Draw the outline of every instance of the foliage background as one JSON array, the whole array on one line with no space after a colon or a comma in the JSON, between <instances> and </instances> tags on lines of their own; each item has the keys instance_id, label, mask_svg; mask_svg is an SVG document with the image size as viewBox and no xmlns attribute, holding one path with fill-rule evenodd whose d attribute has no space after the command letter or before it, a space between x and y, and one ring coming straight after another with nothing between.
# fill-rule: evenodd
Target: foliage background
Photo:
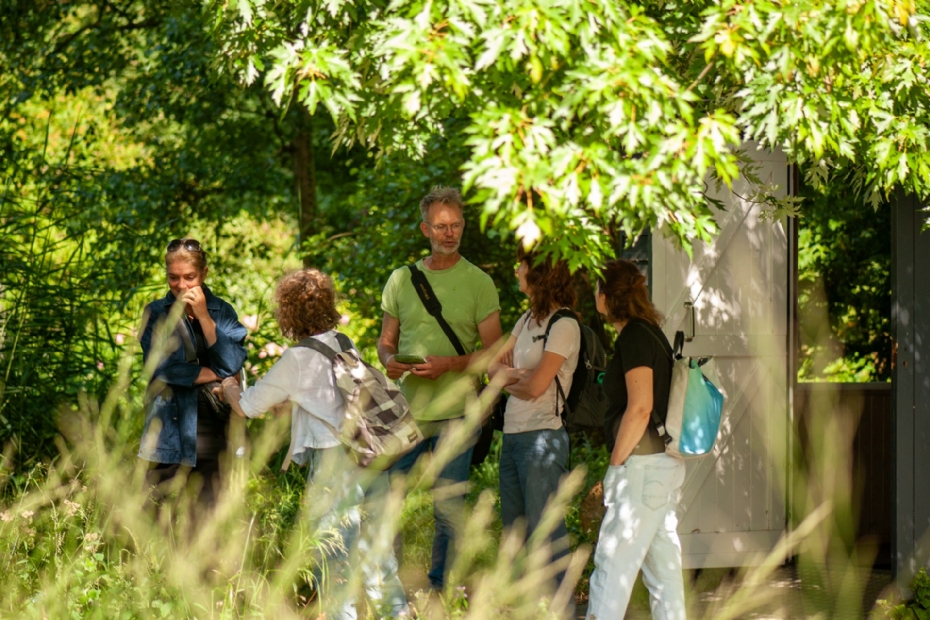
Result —
<instances>
[{"instance_id":1,"label":"foliage background","mask_svg":"<svg viewBox=\"0 0 930 620\"><path fill-rule=\"evenodd\" d=\"M473 204L462 252L491 274L501 294L503 327L512 325L524 304L513 281L514 233L540 237L546 247L583 266L616 252L618 238L661 223L686 246L714 232L701 192L707 171L726 181L737 162L731 148L746 137L782 147L809 174L804 204L771 204L776 215L802 210L802 303L828 322L834 342L825 346L814 320L804 326L804 378L883 379L888 376L887 210L880 199L894 185L927 196L927 27L925 2L878 1L773 3L732 1L627 3L483 2L308 3L74 0L0 0L0 372L0 442L3 446L2 498L17 520L3 521L5 609L24 605L41 616L41 592L60 592L68 614L91 615L92 601L106 589L117 593L109 609L151 609L153 615L198 614L177 598L182 588L154 561L139 569L121 555L128 542L97 543L110 524L109 508L83 490L78 471L56 469L74 443L61 432L75 412L97 421L126 351L134 358L118 412L122 443L113 467L132 464L141 423L142 368L132 342L145 304L164 293L161 252L169 239L189 235L200 238L211 253L210 286L234 305L249 327L249 370L260 377L284 347L271 314L272 283L283 271L309 263L334 274L342 292L345 329L372 358L380 320L380 291L391 269L422 257L428 247L416 229L418 196L433 183L467 185ZM274 477L265 469L248 476L250 510L264 520L252 560L263 570L278 563L299 511L300 477ZM415 501L409 508L407 536L424 531L429 512ZM599 478L605 454L578 448L589 467L585 489ZM576 542L590 542L573 506L570 518ZM495 472L482 469L476 489L491 488ZM590 288L582 272L578 286L590 300ZM308 594L295 584L293 602ZM39 497L43 512L25 505ZM864 198L849 200L849 186Z\"/></svg>"},{"instance_id":2,"label":"foliage background","mask_svg":"<svg viewBox=\"0 0 930 620\"><path fill-rule=\"evenodd\" d=\"M800 357L799 380L846 382L891 381L892 340L890 334L892 289L891 282L891 207L884 203L875 209L849 194L845 188L835 187L820 191L807 186L801 191L804 196L799 223L799 281Z\"/></svg>"}]
</instances>

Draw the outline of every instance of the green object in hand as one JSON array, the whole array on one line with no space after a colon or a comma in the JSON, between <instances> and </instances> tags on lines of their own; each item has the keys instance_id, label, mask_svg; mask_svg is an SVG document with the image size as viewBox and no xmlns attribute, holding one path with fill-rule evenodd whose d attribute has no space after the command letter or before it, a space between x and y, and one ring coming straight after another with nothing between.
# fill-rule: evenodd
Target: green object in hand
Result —
<instances>
[{"instance_id":1,"label":"green object in hand","mask_svg":"<svg viewBox=\"0 0 930 620\"><path fill-rule=\"evenodd\" d=\"M425 358L415 355L395 354L393 360L399 363L406 364L422 364L426 362Z\"/></svg>"}]
</instances>

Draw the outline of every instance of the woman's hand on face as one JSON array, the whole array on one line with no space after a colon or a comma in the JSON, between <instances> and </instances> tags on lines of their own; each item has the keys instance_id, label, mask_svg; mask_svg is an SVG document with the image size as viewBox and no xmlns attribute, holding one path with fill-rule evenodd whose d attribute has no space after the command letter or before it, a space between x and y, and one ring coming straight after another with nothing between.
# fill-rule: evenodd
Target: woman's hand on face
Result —
<instances>
[{"instance_id":1,"label":"woman's hand on face","mask_svg":"<svg viewBox=\"0 0 930 620\"><path fill-rule=\"evenodd\" d=\"M202 287L198 286L183 292L182 300L188 307L195 318L202 321L210 318L207 309L205 296Z\"/></svg>"}]
</instances>

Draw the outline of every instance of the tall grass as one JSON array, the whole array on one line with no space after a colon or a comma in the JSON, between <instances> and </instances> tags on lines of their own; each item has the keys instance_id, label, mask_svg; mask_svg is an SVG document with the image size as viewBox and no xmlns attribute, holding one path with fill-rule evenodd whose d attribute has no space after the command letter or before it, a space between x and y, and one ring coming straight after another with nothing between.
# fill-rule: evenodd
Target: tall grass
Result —
<instances>
[{"instance_id":1,"label":"tall grass","mask_svg":"<svg viewBox=\"0 0 930 620\"><path fill-rule=\"evenodd\" d=\"M134 351L128 350L121 361L116 383L102 401L82 396L74 407L62 412L60 456L49 464L37 464L21 478L7 478L0 508L0 615L30 618L300 618L320 616L319 581L328 579L325 551L344 542L312 517L325 511L326 497L307 486L298 467L284 474L276 472L288 434L287 419L270 418L251 422L248 456L229 461L223 494L213 513L190 519L191 496L182 489L157 513L145 509L144 465L135 458L141 407L131 388ZM540 528L525 545L522 531L500 533L494 457L473 471L466 528L446 590L438 596L410 591L411 604L423 618L564 618L577 592L582 598L597 528L583 528L578 512L581 495L602 476L606 451L577 441L572 451L573 467ZM823 415L822 426L810 431L818 446L791 463L800 490L795 501L798 516L789 533L759 565L712 582L698 580L689 595L692 618L793 617L771 584L787 556L799 556L803 617L840 618L862 617L862 550L850 542L849 533L853 518L851 468L846 465L852 429L837 427L832 415ZM368 515L372 526L387 534L399 528L407 544L408 575L427 565L432 531L428 491L439 470L476 429L484 402L474 402L450 441L393 488L383 513ZM575 551L565 559L569 578L557 589L551 580L560 567L550 566L545 534L563 513L567 514ZM174 345L167 329L156 340L163 351ZM360 566L347 579L348 588L360 588ZM639 613L634 596L633 618Z\"/></svg>"}]
</instances>

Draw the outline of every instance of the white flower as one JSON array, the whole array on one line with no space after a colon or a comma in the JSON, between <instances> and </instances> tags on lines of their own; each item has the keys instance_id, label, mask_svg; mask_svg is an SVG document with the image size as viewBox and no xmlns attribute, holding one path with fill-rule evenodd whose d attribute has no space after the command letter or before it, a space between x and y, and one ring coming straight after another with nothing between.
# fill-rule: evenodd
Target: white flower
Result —
<instances>
[{"instance_id":1,"label":"white flower","mask_svg":"<svg viewBox=\"0 0 930 620\"><path fill-rule=\"evenodd\" d=\"M241 317L241 322L248 330L253 332L258 329L258 315L245 315Z\"/></svg>"}]
</instances>

